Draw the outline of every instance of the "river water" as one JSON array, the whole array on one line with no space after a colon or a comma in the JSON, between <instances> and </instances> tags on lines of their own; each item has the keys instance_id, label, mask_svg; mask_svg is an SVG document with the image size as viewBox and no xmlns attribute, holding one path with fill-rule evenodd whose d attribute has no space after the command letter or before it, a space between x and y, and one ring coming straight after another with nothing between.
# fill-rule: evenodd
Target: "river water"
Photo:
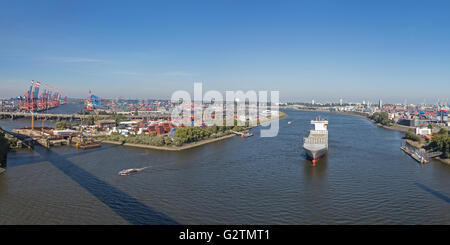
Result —
<instances>
[{"instance_id":1,"label":"river water","mask_svg":"<svg viewBox=\"0 0 450 245\"><path fill-rule=\"evenodd\" d=\"M100 148L83 151L70 147L59 147L48 150L38 147L33 151L22 151L8 154L8 170L0 176L0 224L450 224L450 166L434 161L427 165L420 165L399 149L403 133L380 128L365 119L348 115L295 111L287 110L288 116L280 121L280 132L276 138L259 138L259 129L254 130L255 136L244 139L236 137L180 152L168 152L111 145L104 145ZM302 139L311 127L309 121L319 115L329 120L329 154L313 167L301 150ZM117 176L118 171L123 169L150 167L132 176ZM11 128L21 121L0 121L0 127Z\"/></svg>"}]
</instances>

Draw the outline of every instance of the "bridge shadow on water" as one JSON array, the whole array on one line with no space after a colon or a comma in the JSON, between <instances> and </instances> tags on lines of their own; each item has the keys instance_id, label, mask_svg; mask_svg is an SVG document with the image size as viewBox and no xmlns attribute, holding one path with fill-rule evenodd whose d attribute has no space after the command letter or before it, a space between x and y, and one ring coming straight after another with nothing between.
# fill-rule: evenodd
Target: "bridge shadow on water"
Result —
<instances>
[{"instance_id":1,"label":"bridge shadow on water","mask_svg":"<svg viewBox=\"0 0 450 245\"><path fill-rule=\"evenodd\" d=\"M131 196L125 193L117 188L98 178L94 175L76 165L67 158L73 154L62 155L56 152L39 147L35 147L35 151L41 155L37 160L49 162L85 189L110 208L117 214L132 224L139 225L178 225L178 222L166 215L153 209ZM86 153L90 153L93 151L86 151Z\"/></svg>"},{"instance_id":2,"label":"bridge shadow on water","mask_svg":"<svg viewBox=\"0 0 450 245\"><path fill-rule=\"evenodd\" d=\"M424 185L419 183L415 183L415 185L429 193L448 203L450 203L450 197L447 196L439 192L428 187Z\"/></svg>"},{"instance_id":3,"label":"bridge shadow on water","mask_svg":"<svg viewBox=\"0 0 450 245\"><path fill-rule=\"evenodd\" d=\"M15 159L13 165L7 166L10 168L19 166L24 165L33 164L41 162L46 161L46 158L45 158L41 155L37 156L29 156L25 158ZM78 150L77 152L73 153L64 154L63 156L67 158L89 154L105 150L116 147L120 146L118 145L112 145L114 146L102 147L93 149L85 150Z\"/></svg>"}]
</instances>

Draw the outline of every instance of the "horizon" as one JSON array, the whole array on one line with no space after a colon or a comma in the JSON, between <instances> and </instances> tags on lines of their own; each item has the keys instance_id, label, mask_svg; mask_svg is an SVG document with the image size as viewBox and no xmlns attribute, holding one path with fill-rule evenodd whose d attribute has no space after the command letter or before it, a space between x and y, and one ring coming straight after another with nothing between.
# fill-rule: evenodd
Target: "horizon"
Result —
<instances>
[{"instance_id":1,"label":"horizon","mask_svg":"<svg viewBox=\"0 0 450 245\"><path fill-rule=\"evenodd\" d=\"M382 1L372 2L346 1L337 3L332 1L287 1L282 3L229 1L225 2L200 1L195 3L179 1L164 3L141 1L127 3L110 1L106 3L85 1L45 1L37 2L15 1L5 6L0 21L1 32L0 49L0 97L9 98L24 95L31 79L55 87L71 98L87 98L89 89L102 98L168 98L176 90L192 91L194 82L203 82L205 90L279 90L281 102L316 101L333 103L343 97L344 102L383 101L390 104L402 103L406 98L409 104L420 104L425 100L428 105L448 98L450 71L450 36L448 12L450 3L446 1L419 2L415 1Z\"/></svg>"},{"instance_id":2,"label":"horizon","mask_svg":"<svg viewBox=\"0 0 450 245\"><path fill-rule=\"evenodd\" d=\"M449 106L448 100L440 100L433 103L424 102L418 103L413 103L407 102L406 104L402 102L395 102L385 101L381 100L383 105L413 105L417 106L418 105L429 106L444 105ZM159 101L170 101L170 98L142 98L120 97L114 98L100 98L103 100L117 100L117 99L121 100L130 101L134 100ZM366 103L366 106L369 102L371 106L372 105L377 105L380 101L362 100L364 101L343 101L343 104L341 106L361 104ZM341 103L338 101L334 101L323 99L325 100L315 100L314 103L318 105L338 105ZM282 100L278 103L282 104L286 103L299 104L311 104L311 101L302 100L282 101ZM87 97L82 98L80 97L67 97L68 100L86 100ZM14 97L0 97L0 100L4 100L15 99Z\"/></svg>"}]
</instances>

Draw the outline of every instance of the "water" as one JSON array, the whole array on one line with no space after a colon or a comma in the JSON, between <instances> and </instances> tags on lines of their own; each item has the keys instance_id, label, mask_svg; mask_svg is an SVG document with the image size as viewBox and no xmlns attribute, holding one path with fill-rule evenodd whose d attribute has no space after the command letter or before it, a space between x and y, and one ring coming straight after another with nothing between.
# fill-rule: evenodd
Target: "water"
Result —
<instances>
[{"instance_id":1,"label":"water","mask_svg":"<svg viewBox=\"0 0 450 245\"><path fill-rule=\"evenodd\" d=\"M84 104L77 104L67 103L69 104L64 104L57 107L43 112L43 113L58 114L72 114L76 113L85 108Z\"/></svg>"},{"instance_id":2,"label":"water","mask_svg":"<svg viewBox=\"0 0 450 245\"><path fill-rule=\"evenodd\" d=\"M346 115L319 113L329 120L329 154L314 167L306 160L301 148L301 140L312 126L308 122L319 114L314 112L287 111L288 117L280 121L280 134L274 138L260 138L257 129L254 136L244 139L237 137L181 152L167 152L108 145L93 150L79 151L71 147L54 148L48 151L38 147L35 152L25 151L9 154L7 172L0 176L0 224L450 224L450 166L434 161L427 165L420 165L399 149L403 133L380 128L365 119ZM117 176L118 171L123 169L149 167L137 174L129 176ZM12 122L0 120L0 126Z\"/></svg>"}]
</instances>

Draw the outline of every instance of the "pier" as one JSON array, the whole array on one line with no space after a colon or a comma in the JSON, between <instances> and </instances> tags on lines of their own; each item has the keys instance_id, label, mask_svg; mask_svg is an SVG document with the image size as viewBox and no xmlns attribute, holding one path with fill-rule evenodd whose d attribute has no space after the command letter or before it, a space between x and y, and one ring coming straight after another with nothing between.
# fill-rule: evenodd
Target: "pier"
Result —
<instances>
[{"instance_id":1,"label":"pier","mask_svg":"<svg viewBox=\"0 0 450 245\"><path fill-rule=\"evenodd\" d=\"M10 144L9 139L14 138L16 139L16 148L23 148L25 147L31 149L33 148L34 142L32 139L23 135L19 135L15 133L0 128L0 134L4 135L4 137L0 143L0 174L4 172L6 168L7 164L7 154L9 150L10 146L8 145Z\"/></svg>"},{"instance_id":2,"label":"pier","mask_svg":"<svg viewBox=\"0 0 450 245\"><path fill-rule=\"evenodd\" d=\"M0 128L0 133L2 133L4 134L6 138L13 138L17 139L17 143L16 148L25 148L32 149L34 146L34 141L32 138L25 135L14 132L11 132Z\"/></svg>"},{"instance_id":3,"label":"pier","mask_svg":"<svg viewBox=\"0 0 450 245\"><path fill-rule=\"evenodd\" d=\"M400 146L401 150L403 151L412 158L418 162L422 164L425 164L429 162L429 157L426 155L424 150L416 150L418 149L410 150L409 148L405 146Z\"/></svg>"}]
</instances>

